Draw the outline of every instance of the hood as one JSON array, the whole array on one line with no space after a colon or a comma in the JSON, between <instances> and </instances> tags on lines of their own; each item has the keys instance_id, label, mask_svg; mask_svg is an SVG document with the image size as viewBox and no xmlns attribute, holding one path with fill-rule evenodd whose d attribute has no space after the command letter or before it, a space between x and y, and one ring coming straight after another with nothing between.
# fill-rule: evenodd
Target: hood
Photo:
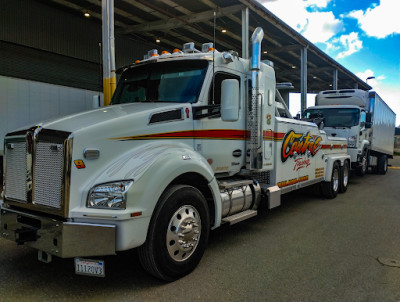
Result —
<instances>
[{"instance_id":1,"label":"hood","mask_svg":"<svg viewBox=\"0 0 400 302\"><path fill-rule=\"evenodd\" d=\"M336 138L341 137L346 139L353 135L355 135L356 131L355 132L354 127L352 128L339 128L325 127L323 130L330 136L332 136Z\"/></svg>"},{"instance_id":2,"label":"hood","mask_svg":"<svg viewBox=\"0 0 400 302\"><path fill-rule=\"evenodd\" d=\"M113 105L75 114L48 120L41 123L38 126L49 129L71 132L78 132L81 130L95 126L111 123L116 120L124 120L128 119L133 121L139 119L147 124L149 123L150 117L154 114L177 109L181 109L190 106L190 104L160 103L133 103L129 104Z\"/></svg>"}]
</instances>

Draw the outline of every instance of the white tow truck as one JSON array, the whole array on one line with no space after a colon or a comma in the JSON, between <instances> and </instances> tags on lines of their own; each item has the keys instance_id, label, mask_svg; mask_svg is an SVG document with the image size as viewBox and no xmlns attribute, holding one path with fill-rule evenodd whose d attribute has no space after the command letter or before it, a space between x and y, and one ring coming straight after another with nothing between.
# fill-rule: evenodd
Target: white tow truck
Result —
<instances>
[{"instance_id":1,"label":"white tow truck","mask_svg":"<svg viewBox=\"0 0 400 302\"><path fill-rule=\"evenodd\" d=\"M276 91L274 68L260 61L261 42L264 34L261 28L257 28L252 37L252 60L241 59L235 52L217 52L208 42L201 51L195 49L192 43L185 44L182 51L157 55L156 51L150 52L148 58L124 68L110 106L65 117L6 134L5 143L5 174L4 203L1 210L1 237L38 249L40 261L51 261L52 256L75 258L76 273L104 276L104 263L96 257L136 248L142 265L150 274L165 280L174 280L191 272L198 264L205 250L210 231L225 223L233 224L254 216L261 202L269 208L280 206L281 194L314 184L321 184L323 194L329 199L347 190L350 159L346 152L346 139L329 137L314 124L293 119Z\"/></svg>"},{"instance_id":2,"label":"white tow truck","mask_svg":"<svg viewBox=\"0 0 400 302\"><path fill-rule=\"evenodd\" d=\"M308 120L317 120L323 123L323 128L328 135L347 138L348 153L351 157L351 166L359 176L363 176L370 166L377 174L386 174L388 165L388 158L393 158L395 125L396 115L376 92L357 89L348 89L344 90L330 90L320 92L316 97L316 106L310 107L304 112L304 118Z\"/></svg>"}]
</instances>

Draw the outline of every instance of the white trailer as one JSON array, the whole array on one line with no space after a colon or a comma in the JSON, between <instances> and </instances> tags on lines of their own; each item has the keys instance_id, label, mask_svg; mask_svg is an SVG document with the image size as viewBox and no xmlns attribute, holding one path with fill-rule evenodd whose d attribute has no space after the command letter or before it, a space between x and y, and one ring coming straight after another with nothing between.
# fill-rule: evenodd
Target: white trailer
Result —
<instances>
[{"instance_id":1,"label":"white trailer","mask_svg":"<svg viewBox=\"0 0 400 302\"><path fill-rule=\"evenodd\" d=\"M324 196L331 198L347 190L350 158L346 153L346 139L329 137L314 124L292 119L285 105L276 94L275 72L272 66L260 62L261 42L264 35L261 28L257 28L252 38L253 46L252 60L242 59L234 52L218 52L208 43L204 45L202 51L196 50L193 43L185 44L183 50L159 55L152 50L146 59L123 69L111 106L66 117L35 125L24 130L10 133L6 137L4 203L1 210L1 236L21 244L25 244L39 250L40 260L50 261L52 256L75 257L76 272L104 276L103 261L86 259L92 256L114 255L119 251L137 248L141 263L150 274L165 280L175 280L192 271L198 264L206 247L210 231L225 223L233 224L256 215L261 201L269 208L279 207L282 194L310 185L320 185Z\"/></svg>"},{"instance_id":2,"label":"white trailer","mask_svg":"<svg viewBox=\"0 0 400 302\"><path fill-rule=\"evenodd\" d=\"M304 113L304 118L308 120L316 119L323 123L325 131L330 135L344 137L347 139L348 153L351 157L352 167L360 176L364 175L369 167L379 174L386 174L387 168L388 158L392 158L394 148L395 114L376 92L370 91L370 92L357 89L349 89L345 90L332 90L320 92L316 97L316 106L308 108Z\"/></svg>"}]
</instances>

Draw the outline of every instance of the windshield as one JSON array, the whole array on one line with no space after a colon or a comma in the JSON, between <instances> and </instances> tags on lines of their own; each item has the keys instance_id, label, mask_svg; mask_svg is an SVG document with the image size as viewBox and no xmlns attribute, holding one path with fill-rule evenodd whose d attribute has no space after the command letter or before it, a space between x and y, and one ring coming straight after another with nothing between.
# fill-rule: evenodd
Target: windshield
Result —
<instances>
[{"instance_id":1,"label":"windshield","mask_svg":"<svg viewBox=\"0 0 400 302\"><path fill-rule=\"evenodd\" d=\"M360 116L360 110L355 108L320 108L318 109L307 109L304 113L304 117L307 119L324 118L324 127L351 127L359 124Z\"/></svg>"},{"instance_id":2,"label":"windshield","mask_svg":"<svg viewBox=\"0 0 400 302\"><path fill-rule=\"evenodd\" d=\"M116 104L142 102L164 102L187 103L192 103L196 102L201 88L208 65L208 61L202 60L184 60L186 61L155 62L131 68L127 70L122 74L112 99L111 104Z\"/></svg>"}]
</instances>

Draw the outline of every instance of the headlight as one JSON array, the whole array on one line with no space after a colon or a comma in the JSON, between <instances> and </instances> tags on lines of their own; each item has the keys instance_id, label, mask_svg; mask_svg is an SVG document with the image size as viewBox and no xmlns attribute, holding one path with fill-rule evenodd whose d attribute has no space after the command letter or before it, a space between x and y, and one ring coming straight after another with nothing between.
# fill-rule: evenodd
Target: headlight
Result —
<instances>
[{"instance_id":1,"label":"headlight","mask_svg":"<svg viewBox=\"0 0 400 302\"><path fill-rule=\"evenodd\" d=\"M101 184L96 186L92 188L89 192L87 200L87 207L91 208L108 209L126 209L126 198L127 192L134 181L120 181L116 182Z\"/></svg>"},{"instance_id":2,"label":"headlight","mask_svg":"<svg viewBox=\"0 0 400 302\"><path fill-rule=\"evenodd\" d=\"M354 147L352 148L356 147L356 136L352 136L348 138L348 142L346 143L348 143L348 147L351 147L349 148Z\"/></svg>"}]
</instances>

